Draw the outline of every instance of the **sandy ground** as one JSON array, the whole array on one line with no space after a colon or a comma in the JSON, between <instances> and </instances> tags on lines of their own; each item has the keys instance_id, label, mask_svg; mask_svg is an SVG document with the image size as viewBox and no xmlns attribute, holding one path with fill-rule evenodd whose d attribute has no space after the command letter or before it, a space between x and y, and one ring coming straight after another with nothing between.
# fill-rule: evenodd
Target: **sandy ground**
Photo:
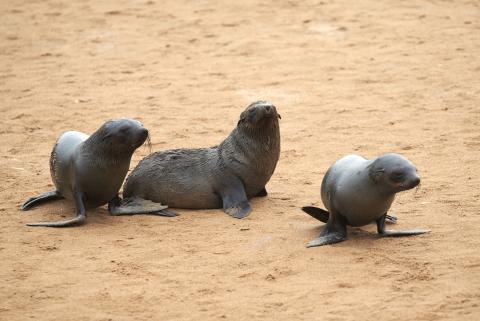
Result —
<instances>
[{"instance_id":1,"label":"sandy ground","mask_svg":"<svg viewBox=\"0 0 480 321\"><path fill-rule=\"evenodd\" d=\"M480 3L476 1L145 1L11 1L0 1L0 175L2 179L0 190L0 320L472 320L480 318L480 190ZM282 151L277 170L267 186L269 197L252 200L254 211L246 220L234 220L218 210L181 211L176 219L148 216L110 217L105 208L90 211L86 226L66 229L28 228L24 223L72 216L74 206L66 201L57 201L24 213L19 210L20 204L31 196L52 188L47 160L54 142L64 130L77 130L90 133L110 118L131 117L141 120L151 132L154 151L180 147L204 147L219 143L235 127L239 114L251 101L262 98L273 101L281 114ZM319 189L323 174L336 159L353 152L370 158L389 151L403 153L416 164L423 179L422 188L399 195L392 210L400 219L396 228L431 228L432 234L417 237L384 239L377 237L374 226L350 229L348 242L307 250L304 245L319 234L322 224L301 212L301 205L320 204ZM150 152L146 147L137 150L130 168Z\"/></svg>"}]
</instances>

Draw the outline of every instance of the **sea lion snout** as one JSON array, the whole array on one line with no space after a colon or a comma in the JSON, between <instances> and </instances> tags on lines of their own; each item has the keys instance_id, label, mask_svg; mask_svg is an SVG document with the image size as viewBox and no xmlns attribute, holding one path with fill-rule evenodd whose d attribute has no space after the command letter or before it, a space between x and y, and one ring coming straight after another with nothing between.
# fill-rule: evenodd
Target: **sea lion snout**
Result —
<instances>
[{"instance_id":1,"label":"sea lion snout","mask_svg":"<svg viewBox=\"0 0 480 321\"><path fill-rule=\"evenodd\" d=\"M134 129L132 134L133 142L133 146L135 149L141 146L146 141L149 136L149 130L143 127L139 127Z\"/></svg>"},{"instance_id":2,"label":"sea lion snout","mask_svg":"<svg viewBox=\"0 0 480 321\"><path fill-rule=\"evenodd\" d=\"M273 105L264 105L263 108L263 115L270 118L277 118L281 119L281 117L277 112L276 107Z\"/></svg>"},{"instance_id":3,"label":"sea lion snout","mask_svg":"<svg viewBox=\"0 0 480 321\"><path fill-rule=\"evenodd\" d=\"M419 185L421 181L420 177L419 176L415 177L411 182L412 182L412 187L415 187Z\"/></svg>"},{"instance_id":4,"label":"sea lion snout","mask_svg":"<svg viewBox=\"0 0 480 321\"><path fill-rule=\"evenodd\" d=\"M147 138L149 134L149 133L148 129L147 129L143 127L141 127L140 129L139 127L138 134L139 140L142 140L144 142Z\"/></svg>"},{"instance_id":5,"label":"sea lion snout","mask_svg":"<svg viewBox=\"0 0 480 321\"><path fill-rule=\"evenodd\" d=\"M419 185L421 181L420 177L417 175L415 174L405 179L405 181L400 184L400 188L401 187L405 190L411 189Z\"/></svg>"},{"instance_id":6,"label":"sea lion snout","mask_svg":"<svg viewBox=\"0 0 480 321\"><path fill-rule=\"evenodd\" d=\"M273 104L266 102L262 102L252 107L249 111L250 116L251 114L251 122L256 123L264 119L273 119L280 118L280 117L277 112L276 108Z\"/></svg>"},{"instance_id":7,"label":"sea lion snout","mask_svg":"<svg viewBox=\"0 0 480 321\"><path fill-rule=\"evenodd\" d=\"M276 109L274 105L269 104L267 105L260 105L255 108L254 111L257 115L258 119L261 119L265 117L272 118L276 116Z\"/></svg>"},{"instance_id":8,"label":"sea lion snout","mask_svg":"<svg viewBox=\"0 0 480 321\"><path fill-rule=\"evenodd\" d=\"M102 140L108 142L117 146L116 148L122 148L128 150L129 152L134 150L142 145L147 139L149 135L148 131L139 121L132 119L123 118L109 121L101 128L102 136Z\"/></svg>"},{"instance_id":9,"label":"sea lion snout","mask_svg":"<svg viewBox=\"0 0 480 321\"><path fill-rule=\"evenodd\" d=\"M272 103L265 101L258 101L249 105L241 115L239 120L238 125L245 123L255 126L265 123L276 123L281 116L277 112L276 107Z\"/></svg>"}]
</instances>

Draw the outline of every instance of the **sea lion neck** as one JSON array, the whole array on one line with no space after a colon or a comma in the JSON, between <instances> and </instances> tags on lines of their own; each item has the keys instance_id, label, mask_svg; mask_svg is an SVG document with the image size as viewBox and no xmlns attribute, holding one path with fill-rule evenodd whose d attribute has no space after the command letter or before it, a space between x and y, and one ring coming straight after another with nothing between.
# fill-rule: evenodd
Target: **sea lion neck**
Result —
<instances>
[{"instance_id":1,"label":"sea lion neck","mask_svg":"<svg viewBox=\"0 0 480 321\"><path fill-rule=\"evenodd\" d=\"M91 135L82 145L82 151L92 154L103 156L104 161L107 163L113 163L117 164L126 161L130 162L134 149L126 146L120 146L107 139L107 132L103 127Z\"/></svg>"},{"instance_id":2,"label":"sea lion neck","mask_svg":"<svg viewBox=\"0 0 480 321\"><path fill-rule=\"evenodd\" d=\"M254 128L242 125L236 127L230 134L218 147L219 154L225 163L237 165L229 167L234 168L234 171L242 174L238 174L250 185L254 182L261 181L264 185L273 173L279 158L280 152L280 135L278 123L271 126L263 126L263 128Z\"/></svg>"},{"instance_id":3,"label":"sea lion neck","mask_svg":"<svg viewBox=\"0 0 480 321\"><path fill-rule=\"evenodd\" d=\"M265 140L267 141L271 141L273 136L274 137L279 140L280 138L279 128L279 124L277 119L267 119L262 124L250 125L242 124L238 126L233 130L238 132L238 134L244 136L248 137L252 137L256 140L261 141Z\"/></svg>"}]
</instances>

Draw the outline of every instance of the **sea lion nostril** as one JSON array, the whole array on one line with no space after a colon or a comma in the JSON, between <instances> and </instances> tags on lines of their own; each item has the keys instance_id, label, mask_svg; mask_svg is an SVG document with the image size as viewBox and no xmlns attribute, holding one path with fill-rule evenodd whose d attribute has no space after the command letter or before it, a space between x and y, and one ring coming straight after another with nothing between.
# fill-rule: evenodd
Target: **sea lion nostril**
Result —
<instances>
[{"instance_id":1,"label":"sea lion nostril","mask_svg":"<svg viewBox=\"0 0 480 321\"><path fill-rule=\"evenodd\" d=\"M265 106L265 110L268 112L272 111L271 110L271 106Z\"/></svg>"}]
</instances>

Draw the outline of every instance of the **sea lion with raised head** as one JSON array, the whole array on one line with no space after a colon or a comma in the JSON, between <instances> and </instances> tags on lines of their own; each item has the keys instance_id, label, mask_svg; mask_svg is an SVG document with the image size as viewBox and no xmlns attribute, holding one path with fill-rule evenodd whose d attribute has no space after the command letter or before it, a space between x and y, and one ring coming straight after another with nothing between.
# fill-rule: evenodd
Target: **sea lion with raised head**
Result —
<instances>
[{"instance_id":1,"label":"sea lion with raised head","mask_svg":"<svg viewBox=\"0 0 480 321\"><path fill-rule=\"evenodd\" d=\"M312 206L301 208L308 214L322 221L327 220L327 223L321 232L319 237L308 243L307 247L311 247L337 243L345 240L347 236L346 225L356 227L363 226L375 221L377 225L377 231L382 236L406 236L422 234L430 231L421 229L402 231L385 230L385 221L387 217L387 213L395 197L396 193L414 188L420 183L420 178L417 173L416 167L406 158L398 154L389 153L370 161L358 155L350 155L338 160L326 173L321 184L321 199L328 211Z\"/></svg>"},{"instance_id":2,"label":"sea lion with raised head","mask_svg":"<svg viewBox=\"0 0 480 321\"><path fill-rule=\"evenodd\" d=\"M128 171L133 152L145 142L148 137L148 130L144 128L140 122L130 119L110 120L104 124L94 133L90 136L76 131L68 131L61 135L52 151L50 159L50 169L52 180L55 185L56 189L31 198L22 205L22 210L27 210L36 205L51 200L66 198L75 202L76 206L76 217L65 221L32 223L26 225L33 226L64 227L81 224L86 220L86 208L94 208L108 203L110 215L155 214L169 216L173 215L162 205L135 199L129 200L128 208L120 206L121 202L118 193Z\"/></svg>"},{"instance_id":3,"label":"sea lion with raised head","mask_svg":"<svg viewBox=\"0 0 480 321\"><path fill-rule=\"evenodd\" d=\"M241 114L237 126L223 142L217 146L211 148L189 149L177 149L153 153L142 160L129 176L125 184L123 196L127 200L132 197L149 200L177 208L201 209L222 208L228 214L235 218L245 218L251 211L250 198L257 196L267 196L265 186L274 172L280 153L279 115L274 105L265 101L257 101L248 106Z\"/></svg>"}]
</instances>

